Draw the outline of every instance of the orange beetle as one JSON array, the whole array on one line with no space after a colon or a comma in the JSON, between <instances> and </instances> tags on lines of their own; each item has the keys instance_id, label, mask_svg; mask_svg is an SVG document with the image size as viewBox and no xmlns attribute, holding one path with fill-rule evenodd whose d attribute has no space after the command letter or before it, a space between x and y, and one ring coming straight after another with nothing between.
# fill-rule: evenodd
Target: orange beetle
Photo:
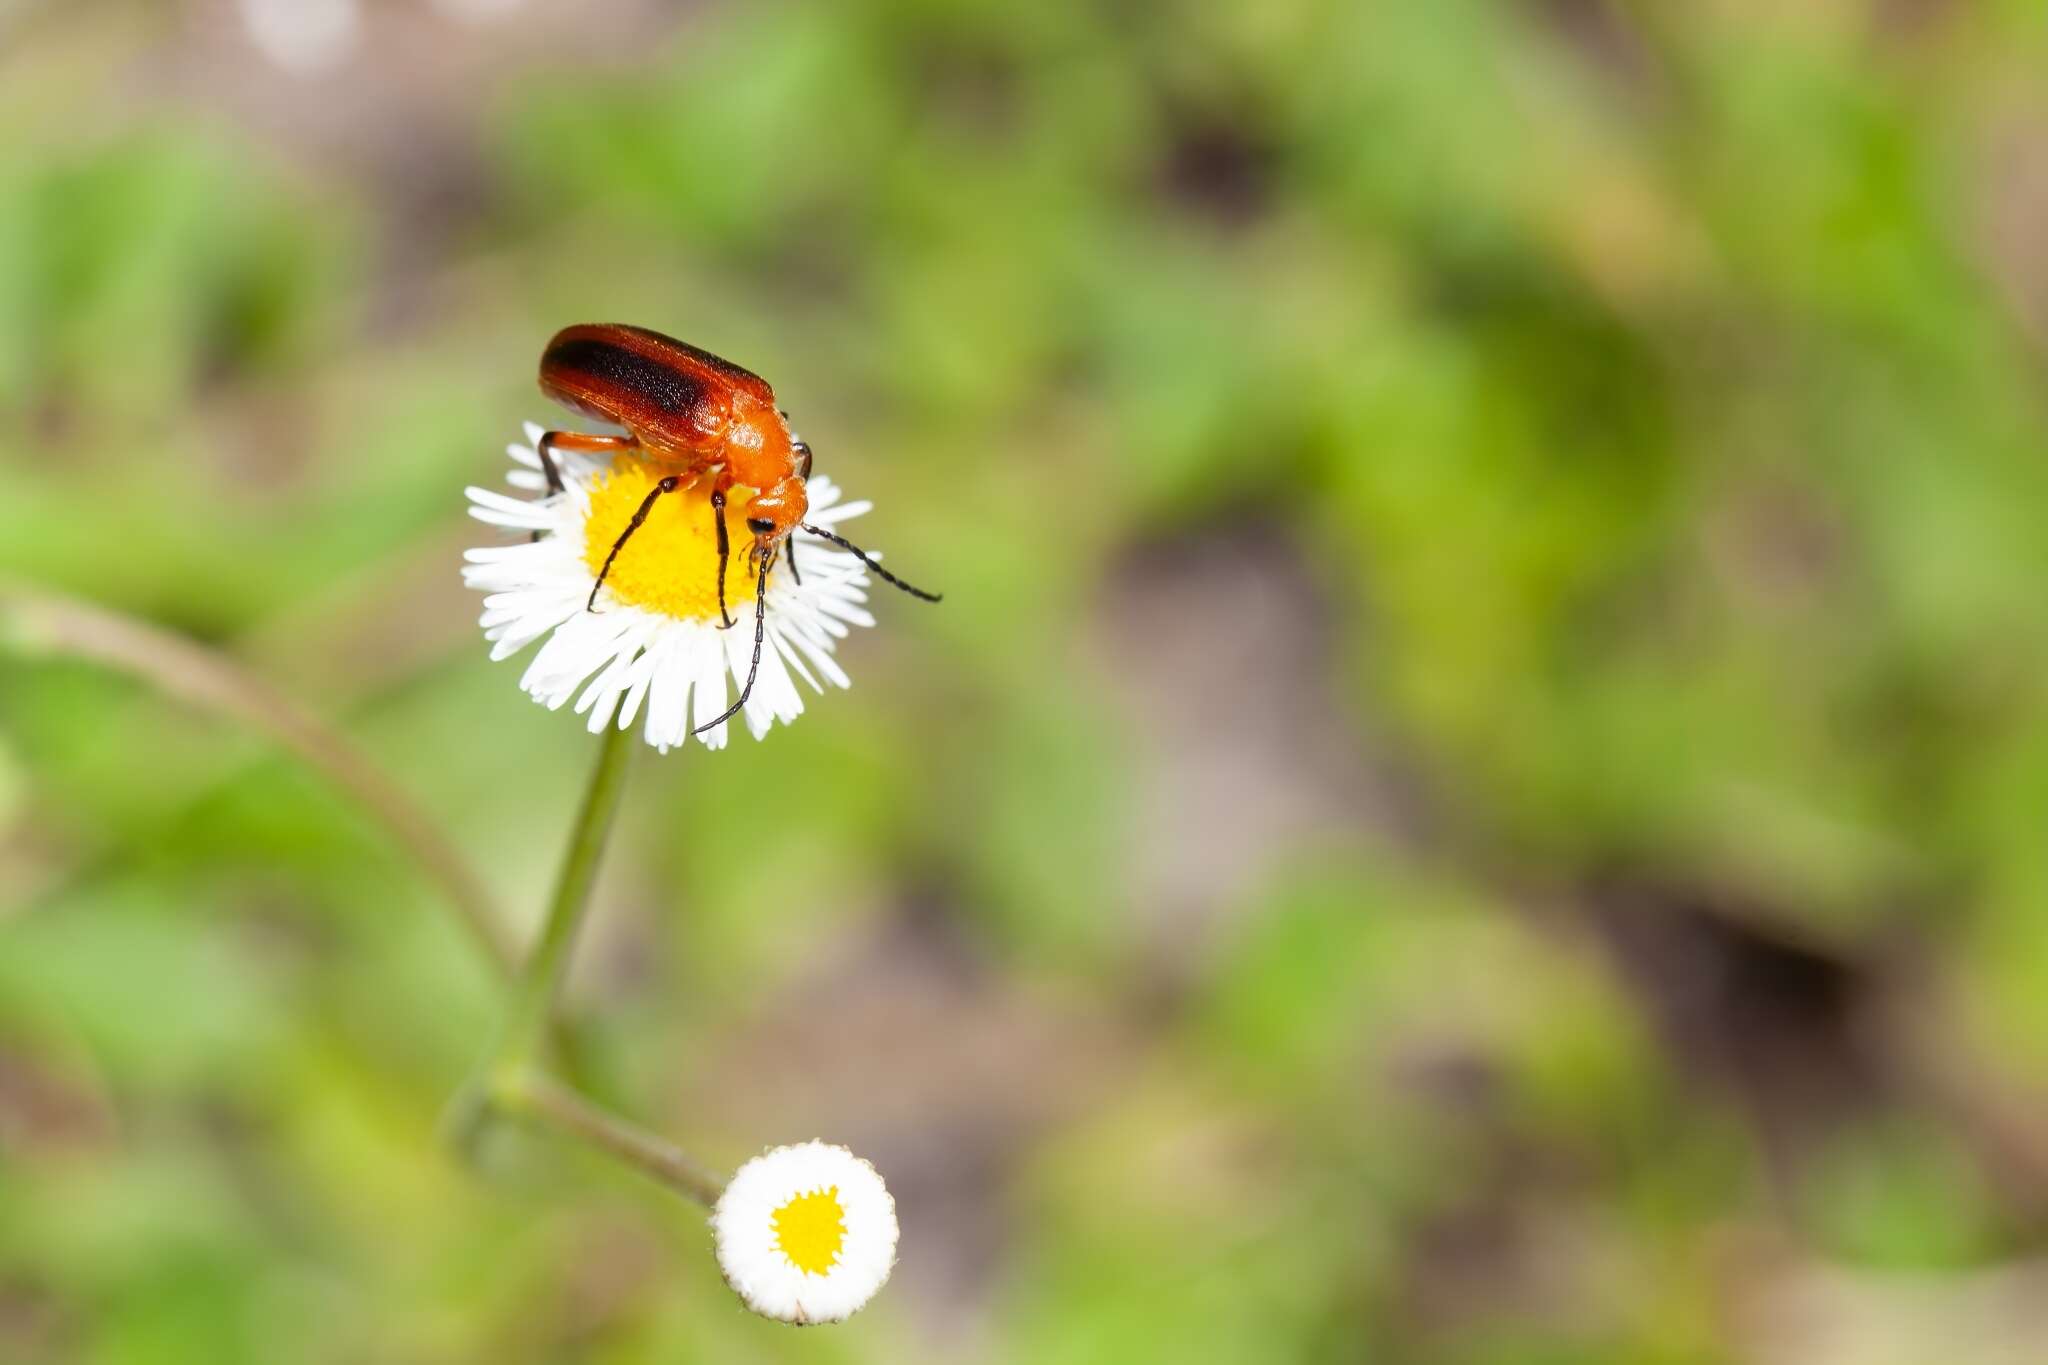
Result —
<instances>
[{"instance_id":1,"label":"orange beetle","mask_svg":"<svg viewBox=\"0 0 2048 1365\"><path fill-rule=\"evenodd\" d=\"M767 382L736 364L649 329L619 324L580 324L561 329L547 345L539 366L542 393L576 412L625 428L626 436L548 430L536 446L551 494L565 490L553 450L631 453L663 473L611 548L586 604L590 609L621 548L643 523L657 498L711 474L718 560L718 598L724 626L733 624L723 605L729 543L724 513L728 491L736 485L755 490L745 510L757 580L753 664L737 703L698 731L720 724L744 706L757 674L764 634L766 576L786 543L793 576L797 572L791 535L799 528L845 548L882 579L924 601L941 599L896 577L843 537L802 520L809 509L805 485L812 469L812 450L792 434Z\"/></svg>"}]
</instances>

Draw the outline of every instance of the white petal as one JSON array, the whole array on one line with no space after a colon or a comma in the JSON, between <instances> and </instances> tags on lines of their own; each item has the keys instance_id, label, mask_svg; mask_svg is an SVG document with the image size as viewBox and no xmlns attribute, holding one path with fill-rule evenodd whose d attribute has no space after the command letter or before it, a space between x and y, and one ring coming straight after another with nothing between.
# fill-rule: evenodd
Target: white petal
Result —
<instances>
[{"instance_id":1,"label":"white petal","mask_svg":"<svg viewBox=\"0 0 2048 1365\"><path fill-rule=\"evenodd\" d=\"M693 677L687 668L674 658L678 636L672 633L658 640L649 653L654 660L645 734L649 743L664 751L682 743L687 737L688 700Z\"/></svg>"},{"instance_id":2,"label":"white petal","mask_svg":"<svg viewBox=\"0 0 2048 1365\"><path fill-rule=\"evenodd\" d=\"M705 726L725 711L728 705L726 676L729 659L722 644L713 649L705 650L695 662L695 708L691 722L692 728ZM722 722L698 735L707 748L718 749L724 748L728 740L729 722ZM723 640L731 632L724 632L719 638Z\"/></svg>"},{"instance_id":3,"label":"white petal","mask_svg":"<svg viewBox=\"0 0 2048 1365\"><path fill-rule=\"evenodd\" d=\"M819 509L814 508L809 518L815 524L832 527L840 522L858 517L872 510L872 502L867 500L857 501Z\"/></svg>"}]
</instances>

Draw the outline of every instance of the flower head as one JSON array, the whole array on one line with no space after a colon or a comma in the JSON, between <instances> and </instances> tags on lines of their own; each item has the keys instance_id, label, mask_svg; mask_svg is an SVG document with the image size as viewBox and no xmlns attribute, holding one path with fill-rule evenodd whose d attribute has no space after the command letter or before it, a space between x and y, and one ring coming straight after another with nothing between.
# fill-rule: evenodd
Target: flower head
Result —
<instances>
[{"instance_id":1,"label":"flower head","mask_svg":"<svg viewBox=\"0 0 2048 1365\"><path fill-rule=\"evenodd\" d=\"M742 1166L720 1197L712 1217L717 1258L727 1281L754 1312L782 1321L807 1324L841 1321L865 1305L887 1280L893 1268L898 1235L894 1203L875 1167L841 1147L813 1141L769 1150Z\"/></svg>"},{"instance_id":2,"label":"flower head","mask_svg":"<svg viewBox=\"0 0 2048 1365\"><path fill-rule=\"evenodd\" d=\"M548 636L520 681L525 691L553 710L574 699L594 733L614 721L625 729L645 710L645 739L665 752L720 715L751 670L756 585L744 525L749 489L731 489L725 514L733 534L721 602L715 520L708 477L653 500L641 525L619 550L589 611L591 593L613 547L661 476L638 458L587 456L554 451L566 488L559 494L528 500L478 488L467 489L472 517L534 539L467 551L464 582L488 594L481 621L495 661ZM851 683L831 655L850 627L874 624L865 608L867 571L858 559L806 531L793 534L765 579L764 636L758 675L741 714L756 739L805 709L792 674L822 693L822 680L844 688ZM834 483L818 475L807 483L811 522L826 529L869 510L868 502L841 503ZM546 492L541 463L532 445L514 445L508 481L516 488ZM710 748L724 747L728 725L720 723L698 736ZM542 429L528 424L528 442L537 443Z\"/></svg>"}]
</instances>

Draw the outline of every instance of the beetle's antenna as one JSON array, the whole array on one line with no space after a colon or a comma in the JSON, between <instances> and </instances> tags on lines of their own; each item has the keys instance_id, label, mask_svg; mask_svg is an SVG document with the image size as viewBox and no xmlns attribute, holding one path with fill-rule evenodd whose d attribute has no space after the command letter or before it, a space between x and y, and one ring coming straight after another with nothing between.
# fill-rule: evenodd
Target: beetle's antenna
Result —
<instances>
[{"instance_id":1,"label":"beetle's antenna","mask_svg":"<svg viewBox=\"0 0 2048 1365\"><path fill-rule=\"evenodd\" d=\"M935 603L942 600L942 594L929 592L916 587L894 575L874 561L864 550L836 533L808 523L802 523L802 529L814 535L827 540L852 553L865 566L886 581L909 594L926 601Z\"/></svg>"},{"instance_id":2,"label":"beetle's antenna","mask_svg":"<svg viewBox=\"0 0 2048 1365\"><path fill-rule=\"evenodd\" d=\"M678 476L670 475L661 479L645 497L609 551L586 602L586 611L594 611L595 600L618 554L631 536L641 527L655 502L662 494L674 491L680 482Z\"/></svg>"},{"instance_id":3,"label":"beetle's antenna","mask_svg":"<svg viewBox=\"0 0 2048 1365\"><path fill-rule=\"evenodd\" d=\"M700 734L725 722L741 710L749 698L758 674L765 632L765 599L768 562L764 556L757 581L756 627L751 661L748 676L737 700L715 719L693 729L692 734Z\"/></svg>"}]
</instances>

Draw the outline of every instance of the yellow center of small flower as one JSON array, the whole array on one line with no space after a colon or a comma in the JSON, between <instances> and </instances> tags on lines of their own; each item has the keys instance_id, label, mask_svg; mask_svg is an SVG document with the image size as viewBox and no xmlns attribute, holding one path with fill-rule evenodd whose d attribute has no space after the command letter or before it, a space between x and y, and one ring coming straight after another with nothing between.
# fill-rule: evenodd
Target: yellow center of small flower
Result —
<instances>
[{"instance_id":1,"label":"yellow center of small flower","mask_svg":"<svg viewBox=\"0 0 2048 1365\"><path fill-rule=\"evenodd\" d=\"M794 1266L808 1274L825 1276L838 1258L845 1236L843 1209L838 1198L837 1186L796 1196L774 1212L772 1220L778 1247Z\"/></svg>"},{"instance_id":2,"label":"yellow center of small flower","mask_svg":"<svg viewBox=\"0 0 2048 1365\"><path fill-rule=\"evenodd\" d=\"M720 617L717 587L718 561L715 514L709 502L714 480L707 477L656 498L642 524L619 550L603 581L618 601L683 620L716 620ZM662 475L637 458L626 457L592 481L588 491L590 510L584 529L584 560L593 575L602 571L608 555ZM735 618L750 611L755 579L749 553L754 539L745 526L744 510L753 491L737 486L728 492L725 514L730 546L725 592L727 610Z\"/></svg>"}]
</instances>

